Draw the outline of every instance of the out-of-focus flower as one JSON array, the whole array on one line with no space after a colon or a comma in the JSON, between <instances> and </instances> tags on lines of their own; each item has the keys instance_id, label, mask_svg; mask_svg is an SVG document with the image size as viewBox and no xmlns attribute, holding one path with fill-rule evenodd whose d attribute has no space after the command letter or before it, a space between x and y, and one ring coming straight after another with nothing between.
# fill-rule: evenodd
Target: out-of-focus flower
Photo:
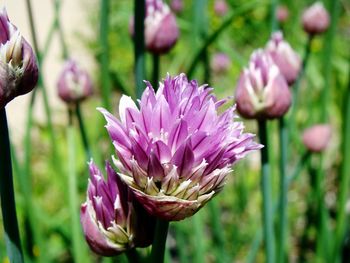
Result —
<instances>
[{"instance_id":1,"label":"out-of-focus flower","mask_svg":"<svg viewBox=\"0 0 350 263\"><path fill-rule=\"evenodd\" d=\"M166 4L161 0L146 0L146 7L145 30L145 43L147 50L153 53L158 54L162 54L166 53L174 46L177 41L179 34L178 26L177 25L175 15L171 11L167 4Z\"/></svg>"},{"instance_id":2,"label":"out-of-focus flower","mask_svg":"<svg viewBox=\"0 0 350 263\"><path fill-rule=\"evenodd\" d=\"M170 6L172 10L176 13L181 13L183 10L183 0L172 0Z\"/></svg>"},{"instance_id":3,"label":"out-of-focus flower","mask_svg":"<svg viewBox=\"0 0 350 263\"><path fill-rule=\"evenodd\" d=\"M236 89L235 96L238 111L244 118L265 119L279 118L284 115L288 110L291 104L291 94L286 81L273 61L271 57L262 50L257 50L252 55L249 63L249 67L244 69L240 76Z\"/></svg>"},{"instance_id":4,"label":"out-of-focus flower","mask_svg":"<svg viewBox=\"0 0 350 263\"><path fill-rule=\"evenodd\" d=\"M292 85L296 80L299 74L301 67L301 60L299 56L283 38L283 33L279 31L274 33L273 33L270 40L267 44L265 51L270 55L274 62L277 66L289 85Z\"/></svg>"},{"instance_id":5,"label":"out-of-focus flower","mask_svg":"<svg viewBox=\"0 0 350 263\"><path fill-rule=\"evenodd\" d=\"M322 152L327 146L331 138L332 130L330 125L326 124L319 124L311 127L305 130L303 134L303 142L305 146L309 151L314 152Z\"/></svg>"},{"instance_id":6,"label":"out-of-focus flower","mask_svg":"<svg viewBox=\"0 0 350 263\"><path fill-rule=\"evenodd\" d=\"M31 91L36 85L38 78L38 68L36 58L30 45L22 36L18 29L10 22L5 7L0 12L0 108L3 108L9 102L17 96L25 94Z\"/></svg>"},{"instance_id":7,"label":"out-of-focus flower","mask_svg":"<svg viewBox=\"0 0 350 263\"><path fill-rule=\"evenodd\" d=\"M146 247L152 243L154 232L154 225L155 219L149 216L146 212L136 201L126 185L122 182L109 163L106 163L107 180L104 179L103 175L94 163L91 161L89 165L90 176L87 193L87 200L81 207L81 223L85 237L91 249L96 253L105 256L111 256L116 255L134 247Z\"/></svg>"},{"instance_id":8,"label":"out-of-focus flower","mask_svg":"<svg viewBox=\"0 0 350 263\"><path fill-rule=\"evenodd\" d=\"M214 9L215 13L219 16L223 16L227 14L228 10L228 6L226 1L224 0L215 0L214 5Z\"/></svg>"},{"instance_id":9,"label":"out-of-focus flower","mask_svg":"<svg viewBox=\"0 0 350 263\"><path fill-rule=\"evenodd\" d=\"M224 53L217 53L212 57L211 66L212 70L217 73L222 73L226 72L229 68L231 64L231 61L229 57Z\"/></svg>"},{"instance_id":10,"label":"out-of-focus flower","mask_svg":"<svg viewBox=\"0 0 350 263\"><path fill-rule=\"evenodd\" d=\"M216 111L227 100L219 100L211 93L212 89L205 85L199 86L195 80L188 81L184 73L173 78L169 76L161 83L156 94L149 82L139 102L139 109L130 97L124 96L120 99L119 109L120 121L104 109L100 109L107 121L106 127L116 150L119 160L115 160L115 165L121 170L120 177L128 185L140 202L150 214L155 215L166 220L181 220L194 214L217 193L222 189L226 177L231 171L231 165L243 157L250 151L260 149L261 145L254 143L252 134L243 133L243 123L234 120L235 116L233 107L220 114Z\"/></svg>"},{"instance_id":11,"label":"out-of-focus flower","mask_svg":"<svg viewBox=\"0 0 350 263\"><path fill-rule=\"evenodd\" d=\"M81 101L85 99L90 96L93 92L92 82L87 72L79 67L76 62L72 60L67 60L60 75L57 84L58 94L61 99L67 103L76 103Z\"/></svg>"},{"instance_id":12,"label":"out-of-focus flower","mask_svg":"<svg viewBox=\"0 0 350 263\"><path fill-rule=\"evenodd\" d=\"M321 2L316 2L305 10L302 17L302 21L303 27L306 32L311 35L320 34L324 32L328 29L330 21L329 13L328 12L325 8Z\"/></svg>"},{"instance_id":13,"label":"out-of-focus flower","mask_svg":"<svg viewBox=\"0 0 350 263\"><path fill-rule=\"evenodd\" d=\"M289 16L289 12L287 7L283 5L279 5L276 10L276 18L279 23L283 23L287 21Z\"/></svg>"}]
</instances>

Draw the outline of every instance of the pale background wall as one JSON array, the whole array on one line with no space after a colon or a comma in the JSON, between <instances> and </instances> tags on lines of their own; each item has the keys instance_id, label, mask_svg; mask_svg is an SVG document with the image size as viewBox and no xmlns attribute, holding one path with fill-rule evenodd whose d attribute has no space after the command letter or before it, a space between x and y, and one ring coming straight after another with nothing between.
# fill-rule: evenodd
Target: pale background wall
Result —
<instances>
[{"instance_id":1,"label":"pale background wall","mask_svg":"<svg viewBox=\"0 0 350 263\"><path fill-rule=\"evenodd\" d=\"M66 40L70 50L71 56L91 72L93 63L91 56L83 46L78 35L82 34L93 37L96 33L88 23L88 9L86 3L93 7L95 1L73 0L64 0L61 5L61 23L64 29ZM55 122L58 122L65 118L65 107L59 100L56 95L56 82L63 63L61 56L59 40L56 33L49 54L45 61L44 69L42 72L48 91L51 108L55 113L53 117ZM17 98L6 106L8 118L11 131L12 141L19 145L23 137L25 130L25 123L30 95L26 95ZM32 0L32 5L40 48L44 47L43 46L54 17L54 12L52 0ZM5 6L7 10L11 22L17 26L29 43L32 43L25 0L0 0L0 6ZM45 121L45 114L41 97L39 97L35 108L35 119L38 121ZM97 4L95 9L99 10Z\"/></svg>"}]
</instances>

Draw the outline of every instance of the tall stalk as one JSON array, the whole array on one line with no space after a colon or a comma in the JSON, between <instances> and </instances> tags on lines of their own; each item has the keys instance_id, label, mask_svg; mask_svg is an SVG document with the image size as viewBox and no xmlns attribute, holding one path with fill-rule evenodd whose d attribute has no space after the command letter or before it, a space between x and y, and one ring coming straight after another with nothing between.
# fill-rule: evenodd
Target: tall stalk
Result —
<instances>
[{"instance_id":1,"label":"tall stalk","mask_svg":"<svg viewBox=\"0 0 350 263\"><path fill-rule=\"evenodd\" d=\"M166 240L168 232L169 222L161 219L157 219L155 233L154 239L152 245L151 257L152 261L150 262L158 263L162 263L164 262L164 258L166 246Z\"/></svg>"},{"instance_id":2,"label":"tall stalk","mask_svg":"<svg viewBox=\"0 0 350 263\"><path fill-rule=\"evenodd\" d=\"M1 151L0 158L0 194L1 206L5 236L6 247L8 255L10 262L19 263L24 262L23 257L20 238L17 219L15 201L15 196L14 192L12 170L11 159L10 142L7 122L6 111L3 107L0 111L0 147Z\"/></svg>"},{"instance_id":3,"label":"tall stalk","mask_svg":"<svg viewBox=\"0 0 350 263\"><path fill-rule=\"evenodd\" d=\"M152 54L153 64L152 81L153 88L156 90L158 86L160 71L160 55L156 54Z\"/></svg>"},{"instance_id":4,"label":"tall stalk","mask_svg":"<svg viewBox=\"0 0 350 263\"><path fill-rule=\"evenodd\" d=\"M260 143L264 145L264 148L261 149L261 186L262 194L263 226L263 230L265 243L266 257L266 263L275 263L275 241L273 225L273 216L271 191L270 164L269 166L268 150L269 146L268 143L267 128L267 124L265 120L258 120L259 129L259 133Z\"/></svg>"},{"instance_id":5,"label":"tall stalk","mask_svg":"<svg viewBox=\"0 0 350 263\"><path fill-rule=\"evenodd\" d=\"M135 66L134 64L135 70L136 98L140 98L142 94L144 85L143 81L145 80L145 54L144 31L144 27L145 11L146 13L145 6L145 0L134 0L134 31L135 32L134 39L134 48Z\"/></svg>"}]
</instances>

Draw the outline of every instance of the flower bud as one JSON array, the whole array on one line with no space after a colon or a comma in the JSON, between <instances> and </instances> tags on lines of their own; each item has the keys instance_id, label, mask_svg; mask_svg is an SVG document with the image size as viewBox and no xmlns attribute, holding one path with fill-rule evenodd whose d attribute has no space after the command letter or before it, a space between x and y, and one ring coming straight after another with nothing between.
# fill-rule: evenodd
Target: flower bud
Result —
<instances>
[{"instance_id":1,"label":"flower bud","mask_svg":"<svg viewBox=\"0 0 350 263\"><path fill-rule=\"evenodd\" d=\"M226 72L229 68L231 64L231 61L229 57L224 53L216 53L213 57L211 62L211 66L212 70L216 73L222 73Z\"/></svg>"},{"instance_id":2,"label":"flower bud","mask_svg":"<svg viewBox=\"0 0 350 263\"><path fill-rule=\"evenodd\" d=\"M183 0L172 0L170 6L173 11L178 14L179 12L180 14L183 10Z\"/></svg>"},{"instance_id":3,"label":"flower bud","mask_svg":"<svg viewBox=\"0 0 350 263\"><path fill-rule=\"evenodd\" d=\"M136 203L132 194L124 183L120 181L118 176L108 162L106 164L107 180L105 180L102 174L95 164L91 161L89 164L90 176L87 193L87 200L81 207L81 223L86 240L91 248L94 252L103 256L111 256L119 254L134 247L145 247L151 244L153 239L155 219L152 218Z\"/></svg>"},{"instance_id":4,"label":"flower bud","mask_svg":"<svg viewBox=\"0 0 350 263\"><path fill-rule=\"evenodd\" d=\"M270 56L261 50L257 50L252 55L249 63L249 67L244 69L240 76L235 94L238 112L245 118L262 119L267 119L278 118L284 115L288 110L291 104L291 94L289 90L287 82L281 74L277 66L273 62Z\"/></svg>"},{"instance_id":5,"label":"flower bud","mask_svg":"<svg viewBox=\"0 0 350 263\"><path fill-rule=\"evenodd\" d=\"M163 54L168 52L175 44L177 40L179 35L179 31L177 25L175 15L171 11L167 4L166 4L161 0L147 0L146 3L145 33L145 41L146 49L151 52L157 54Z\"/></svg>"},{"instance_id":6,"label":"flower bud","mask_svg":"<svg viewBox=\"0 0 350 263\"><path fill-rule=\"evenodd\" d=\"M227 14L228 10L228 6L226 1L224 0L215 0L214 6L214 10L217 15L219 16L223 16Z\"/></svg>"},{"instance_id":7,"label":"flower bud","mask_svg":"<svg viewBox=\"0 0 350 263\"><path fill-rule=\"evenodd\" d=\"M331 138L331 136L332 130L330 125L326 124L319 124L311 127L305 130L303 134L303 142L305 146L309 151L314 152L322 152L327 146Z\"/></svg>"},{"instance_id":8,"label":"flower bud","mask_svg":"<svg viewBox=\"0 0 350 263\"><path fill-rule=\"evenodd\" d=\"M329 14L327 10L326 10L321 2L316 2L311 6L306 9L303 14L302 19L303 27L306 32L311 35L320 34L324 32L328 29L330 21Z\"/></svg>"},{"instance_id":9,"label":"flower bud","mask_svg":"<svg viewBox=\"0 0 350 263\"><path fill-rule=\"evenodd\" d=\"M38 69L36 59L32 49L26 40L22 36L19 31L9 20L5 9L0 10L0 88L0 108L3 108L9 102L17 96L25 94L31 91L36 85L38 78Z\"/></svg>"},{"instance_id":10,"label":"flower bud","mask_svg":"<svg viewBox=\"0 0 350 263\"><path fill-rule=\"evenodd\" d=\"M286 80L289 85L291 85L295 82L298 77L301 66L301 60L299 56L283 38L283 33L279 31L274 33L273 33L270 40L267 44L265 51L270 55L274 62L278 67L281 73Z\"/></svg>"},{"instance_id":11,"label":"flower bud","mask_svg":"<svg viewBox=\"0 0 350 263\"><path fill-rule=\"evenodd\" d=\"M283 23L287 21L289 16L289 12L287 7L283 5L279 5L276 10L276 18L279 23Z\"/></svg>"},{"instance_id":12,"label":"flower bud","mask_svg":"<svg viewBox=\"0 0 350 263\"><path fill-rule=\"evenodd\" d=\"M87 72L83 69L79 68L76 62L72 60L67 60L60 75L57 84L58 94L61 99L67 103L76 103L81 101L85 99L90 96L93 92L92 82Z\"/></svg>"}]
</instances>

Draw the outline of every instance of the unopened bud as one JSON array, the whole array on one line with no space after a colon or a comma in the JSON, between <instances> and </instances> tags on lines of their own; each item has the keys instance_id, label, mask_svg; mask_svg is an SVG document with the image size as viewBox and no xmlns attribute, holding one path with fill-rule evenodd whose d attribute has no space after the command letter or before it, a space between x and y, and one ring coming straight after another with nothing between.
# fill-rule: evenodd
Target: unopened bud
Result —
<instances>
[{"instance_id":1,"label":"unopened bud","mask_svg":"<svg viewBox=\"0 0 350 263\"><path fill-rule=\"evenodd\" d=\"M303 27L306 32L311 35L320 34L324 32L328 29L330 21L329 14L321 2L316 2L311 6L304 11L302 18Z\"/></svg>"},{"instance_id":2,"label":"unopened bud","mask_svg":"<svg viewBox=\"0 0 350 263\"><path fill-rule=\"evenodd\" d=\"M326 124L319 124L311 127L305 130L303 134L303 142L305 146L309 151L314 152L322 152L327 146L331 138L332 130L330 125Z\"/></svg>"}]
</instances>

